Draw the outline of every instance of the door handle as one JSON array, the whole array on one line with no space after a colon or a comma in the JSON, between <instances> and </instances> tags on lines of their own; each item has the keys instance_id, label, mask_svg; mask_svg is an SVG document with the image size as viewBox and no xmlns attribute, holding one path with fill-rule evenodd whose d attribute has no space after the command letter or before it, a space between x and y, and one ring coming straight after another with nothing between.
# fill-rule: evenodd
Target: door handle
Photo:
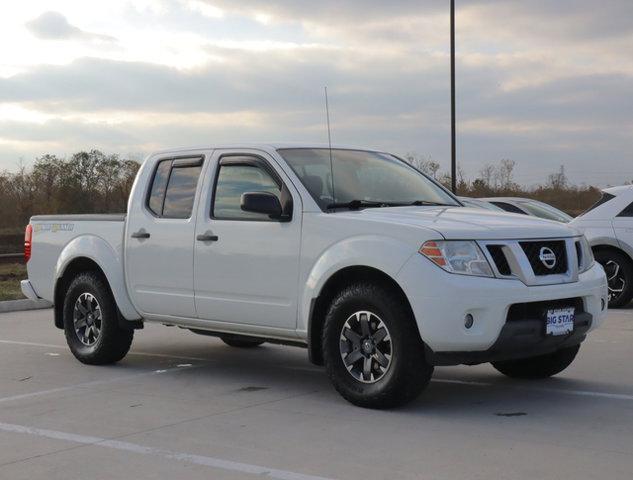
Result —
<instances>
[{"instance_id":1,"label":"door handle","mask_svg":"<svg viewBox=\"0 0 633 480\"><path fill-rule=\"evenodd\" d=\"M206 234L200 234L196 236L197 241L205 242L212 241L218 241L218 237L217 235L213 235L209 233L204 233Z\"/></svg>"},{"instance_id":2,"label":"door handle","mask_svg":"<svg viewBox=\"0 0 633 480\"><path fill-rule=\"evenodd\" d=\"M131 238L138 239L145 239L150 238L150 233L147 232L143 229L139 230L139 231L132 233Z\"/></svg>"}]
</instances>

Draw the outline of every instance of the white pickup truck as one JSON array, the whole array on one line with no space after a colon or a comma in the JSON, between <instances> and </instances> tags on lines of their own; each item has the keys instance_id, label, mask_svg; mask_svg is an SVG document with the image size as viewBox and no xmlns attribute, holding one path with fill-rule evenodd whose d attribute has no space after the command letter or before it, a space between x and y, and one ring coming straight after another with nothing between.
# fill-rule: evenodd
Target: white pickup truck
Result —
<instances>
[{"instance_id":1,"label":"white pickup truck","mask_svg":"<svg viewBox=\"0 0 633 480\"><path fill-rule=\"evenodd\" d=\"M414 399L429 382L434 366L491 362L498 371L516 378L544 378L561 372L573 361L586 334L597 327L606 315L608 293L605 274L581 233L565 224L519 215L466 208L446 189L393 155L377 151L311 146L237 145L159 152L148 157L139 172L130 197L127 215L72 215L34 216L27 227L25 243L29 279L21 285L27 298L44 298L54 304L54 325L63 330L72 353L84 364L106 364L121 360L129 350L135 329L150 321L186 328L196 333L218 336L233 347L255 347L267 341L307 347L312 363L325 366L332 383L344 398L363 407L389 408Z\"/></svg>"}]
</instances>

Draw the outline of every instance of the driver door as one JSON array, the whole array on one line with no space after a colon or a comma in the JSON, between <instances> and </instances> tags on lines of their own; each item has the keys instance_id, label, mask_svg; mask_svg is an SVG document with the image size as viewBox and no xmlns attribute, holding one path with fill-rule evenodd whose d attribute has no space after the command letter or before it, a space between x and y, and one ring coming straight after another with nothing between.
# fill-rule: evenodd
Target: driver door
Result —
<instances>
[{"instance_id":1,"label":"driver door","mask_svg":"<svg viewBox=\"0 0 633 480\"><path fill-rule=\"evenodd\" d=\"M271 157L262 152L245 150L215 150L212 160L213 167L205 185L204 208L199 208L194 251L194 277L196 310L200 319L233 324L242 324L288 330L296 329L299 261L301 236L301 203L299 195L282 170ZM282 202L291 201L290 219L274 220L263 214L241 211L240 200L243 192L273 192Z\"/></svg>"}]
</instances>

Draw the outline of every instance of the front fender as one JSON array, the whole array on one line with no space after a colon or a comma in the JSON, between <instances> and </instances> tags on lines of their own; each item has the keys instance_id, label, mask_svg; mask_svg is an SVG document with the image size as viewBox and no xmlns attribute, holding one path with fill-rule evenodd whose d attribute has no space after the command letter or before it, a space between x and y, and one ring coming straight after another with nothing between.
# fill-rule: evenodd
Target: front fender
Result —
<instances>
[{"instance_id":1,"label":"front fender","mask_svg":"<svg viewBox=\"0 0 633 480\"><path fill-rule=\"evenodd\" d=\"M81 258L88 258L97 264L105 275L119 309L124 318L128 320L137 320L142 318L132 304L127 292L123 270L122 257L105 240L95 235L83 235L75 238L64 247L58 259L55 269L55 276L56 282L64 273L72 261Z\"/></svg>"},{"instance_id":2,"label":"front fender","mask_svg":"<svg viewBox=\"0 0 633 480\"><path fill-rule=\"evenodd\" d=\"M300 303L297 330L307 334L313 299L317 298L326 282L337 272L347 267L364 266L376 269L390 276L394 281L399 271L410 257L416 252L412 250L411 245L393 238L379 235L364 235L345 239L332 245L322 252L311 268L306 280Z\"/></svg>"}]
</instances>

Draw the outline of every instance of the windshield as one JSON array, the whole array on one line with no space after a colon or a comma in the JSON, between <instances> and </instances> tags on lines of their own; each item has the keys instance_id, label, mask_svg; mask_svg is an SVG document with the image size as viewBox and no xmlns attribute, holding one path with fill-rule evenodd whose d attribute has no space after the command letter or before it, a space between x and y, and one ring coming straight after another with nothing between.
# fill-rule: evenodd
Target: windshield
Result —
<instances>
[{"instance_id":1,"label":"windshield","mask_svg":"<svg viewBox=\"0 0 633 480\"><path fill-rule=\"evenodd\" d=\"M330 152L328 148L318 149L296 148L298 149L279 149L279 153L295 172L322 210L354 202L356 206L382 206L418 204L434 204L460 206L451 195L422 174L404 162L388 154L364 151L332 149L332 168L330 168Z\"/></svg>"},{"instance_id":2,"label":"windshield","mask_svg":"<svg viewBox=\"0 0 633 480\"><path fill-rule=\"evenodd\" d=\"M531 214L538 217L546 219L553 220L560 222L566 223L570 222L573 218L565 213L553 207L549 206L541 205L537 203L529 202L521 202L521 206Z\"/></svg>"}]
</instances>

